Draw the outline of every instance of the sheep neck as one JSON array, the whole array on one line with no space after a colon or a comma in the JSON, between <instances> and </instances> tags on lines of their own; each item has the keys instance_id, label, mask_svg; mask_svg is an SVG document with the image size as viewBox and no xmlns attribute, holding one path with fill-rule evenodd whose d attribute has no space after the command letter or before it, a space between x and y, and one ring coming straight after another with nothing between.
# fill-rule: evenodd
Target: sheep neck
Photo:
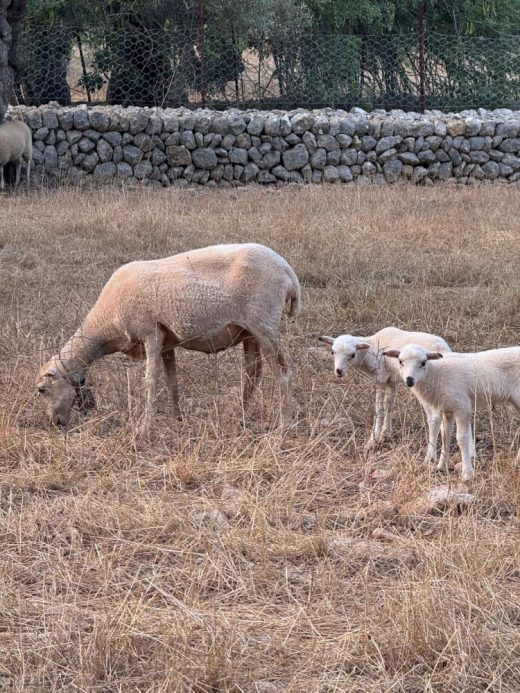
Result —
<instances>
[{"instance_id":1,"label":"sheep neck","mask_svg":"<svg viewBox=\"0 0 520 693\"><path fill-rule=\"evenodd\" d=\"M378 355L372 352L372 349L368 349L361 352L362 354L359 364L359 369L374 379L380 366ZM364 338L364 341L368 341L368 338Z\"/></svg>"},{"instance_id":2,"label":"sheep neck","mask_svg":"<svg viewBox=\"0 0 520 693\"><path fill-rule=\"evenodd\" d=\"M429 362L427 367L428 371L424 380L416 384L413 389L416 395L420 400L437 409L437 408L442 409L442 397L438 396L442 391L442 387L440 383L440 370L437 362L433 363Z\"/></svg>"},{"instance_id":3,"label":"sheep neck","mask_svg":"<svg viewBox=\"0 0 520 693\"><path fill-rule=\"evenodd\" d=\"M117 350L112 348L110 343L96 330L85 322L74 334L63 347L59 355L59 367L68 377L74 381L79 380L83 377L88 367L96 360L108 354L112 353Z\"/></svg>"}]
</instances>

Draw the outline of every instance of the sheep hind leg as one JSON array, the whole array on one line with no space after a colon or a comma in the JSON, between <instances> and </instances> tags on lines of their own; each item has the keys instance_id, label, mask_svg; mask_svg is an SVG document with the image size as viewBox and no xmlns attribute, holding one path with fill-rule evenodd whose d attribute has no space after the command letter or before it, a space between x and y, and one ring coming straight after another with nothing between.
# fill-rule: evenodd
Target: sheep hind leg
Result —
<instances>
[{"instance_id":1,"label":"sheep hind leg","mask_svg":"<svg viewBox=\"0 0 520 693\"><path fill-rule=\"evenodd\" d=\"M163 351L161 355L166 375L168 391L172 402L174 416L177 420L182 421L182 413L179 404L179 394L176 370L176 360L174 347Z\"/></svg>"},{"instance_id":2,"label":"sheep hind leg","mask_svg":"<svg viewBox=\"0 0 520 693\"><path fill-rule=\"evenodd\" d=\"M259 343L253 336L247 338L243 341L244 357L245 377L243 385L242 401L244 413L247 409L252 395L260 380L262 372L262 360Z\"/></svg>"},{"instance_id":3,"label":"sheep hind leg","mask_svg":"<svg viewBox=\"0 0 520 693\"><path fill-rule=\"evenodd\" d=\"M279 343L261 337L257 337L258 342L263 353L267 361L280 388L281 404L281 426L290 424L292 419L291 384L291 380L292 372L288 357L284 353Z\"/></svg>"},{"instance_id":4,"label":"sheep hind leg","mask_svg":"<svg viewBox=\"0 0 520 693\"><path fill-rule=\"evenodd\" d=\"M5 187L4 176L4 165L0 166L0 191L4 191Z\"/></svg>"},{"instance_id":5,"label":"sheep hind leg","mask_svg":"<svg viewBox=\"0 0 520 693\"><path fill-rule=\"evenodd\" d=\"M17 159L15 163L15 187L18 187L20 182L21 168L22 164L21 159Z\"/></svg>"},{"instance_id":6,"label":"sheep hind leg","mask_svg":"<svg viewBox=\"0 0 520 693\"><path fill-rule=\"evenodd\" d=\"M144 339L144 343L146 355L146 366L145 381L147 392L145 410L142 422L138 430L138 437L147 437L149 434L151 422L156 409L156 395L158 374L164 335L161 329L158 326L153 333L149 335Z\"/></svg>"}]
</instances>

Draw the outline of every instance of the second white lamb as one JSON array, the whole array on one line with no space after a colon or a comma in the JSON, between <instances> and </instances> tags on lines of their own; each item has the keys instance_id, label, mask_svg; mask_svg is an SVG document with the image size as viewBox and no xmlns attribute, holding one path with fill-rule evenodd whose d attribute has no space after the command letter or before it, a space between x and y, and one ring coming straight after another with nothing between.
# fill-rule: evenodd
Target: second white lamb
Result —
<instances>
[{"instance_id":1,"label":"second white lamb","mask_svg":"<svg viewBox=\"0 0 520 693\"><path fill-rule=\"evenodd\" d=\"M423 406L429 408L443 416L446 433L438 469L445 472L449 461L449 444L454 423L456 423L456 437L461 452L462 480L468 483L473 477L473 465L474 449L472 427L472 417L476 409L498 403L510 403L520 412L520 346L470 353L441 353L429 350L420 344L409 344L402 349L385 350L385 356L397 360L401 377ZM520 463L520 449L515 460Z\"/></svg>"}]
</instances>

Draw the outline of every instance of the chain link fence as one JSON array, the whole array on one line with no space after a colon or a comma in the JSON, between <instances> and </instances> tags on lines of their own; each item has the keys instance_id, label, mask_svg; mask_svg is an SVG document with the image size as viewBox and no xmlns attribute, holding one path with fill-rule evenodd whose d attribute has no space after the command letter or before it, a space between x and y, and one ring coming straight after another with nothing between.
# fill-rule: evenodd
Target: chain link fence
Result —
<instances>
[{"instance_id":1,"label":"chain link fence","mask_svg":"<svg viewBox=\"0 0 520 693\"><path fill-rule=\"evenodd\" d=\"M17 85L16 96L19 102L36 105L54 100L62 104L83 102L172 107L207 105L218 109L234 106L244 108L279 109L332 107L348 109L352 107L419 110L422 84L426 109L459 110L467 108L520 108L520 37L478 38L425 33L423 50L417 34L366 36L338 35L301 36L297 34L247 45L230 35L201 34L198 28L188 31L145 30L141 28L72 30L58 26L50 29L26 30L24 36L25 70Z\"/></svg>"}]
</instances>

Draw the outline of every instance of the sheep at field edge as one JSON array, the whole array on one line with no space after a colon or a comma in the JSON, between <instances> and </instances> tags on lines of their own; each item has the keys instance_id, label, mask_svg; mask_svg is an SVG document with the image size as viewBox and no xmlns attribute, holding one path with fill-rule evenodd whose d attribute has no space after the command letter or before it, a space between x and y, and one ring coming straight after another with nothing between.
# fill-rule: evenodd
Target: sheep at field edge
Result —
<instances>
[{"instance_id":1,"label":"sheep at field edge","mask_svg":"<svg viewBox=\"0 0 520 693\"><path fill-rule=\"evenodd\" d=\"M341 335L336 338L323 336L318 339L331 346L334 359L334 371L339 378L345 375L351 367L355 368L366 374L375 382L376 388L374 425L367 446L372 448L383 436L392 434L392 421L391 414L401 378L397 364L391 359L383 358L383 352L388 349L400 349L410 342L421 343L425 348L442 352L451 352L450 347L443 338L429 333L405 331L395 327L387 327L368 337L358 337L351 335ZM428 444L425 463L429 463L436 455L437 441L442 418L430 407L424 406L428 423Z\"/></svg>"},{"instance_id":2,"label":"sheep at field edge","mask_svg":"<svg viewBox=\"0 0 520 693\"><path fill-rule=\"evenodd\" d=\"M108 354L120 351L136 359L146 358L147 401L139 434L147 434L155 409L157 379L161 358L164 367L175 416L180 418L175 358L176 347L212 354L243 343L245 376L242 396L245 409L261 376L262 354L268 362L281 389L282 415L284 422L290 417L290 365L280 343L280 325L284 310L290 317L298 314L301 302L299 281L289 264L270 248L252 243L211 246L181 253L164 259L131 262L117 269L108 281L81 326L60 351L38 372L37 385L47 415L54 424L67 426L75 400L83 412L95 405L94 395L85 383L85 372L92 362Z\"/></svg>"},{"instance_id":3,"label":"sheep at field edge","mask_svg":"<svg viewBox=\"0 0 520 693\"><path fill-rule=\"evenodd\" d=\"M22 158L26 160L27 168L26 180L28 185L30 180L30 170L32 155L32 134L30 129L27 124L20 120L14 120L0 124L0 190L4 190L4 168L7 163L13 162L16 166L16 174L15 185L19 185Z\"/></svg>"},{"instance_id":4,"label":"sheep at field edge","mask_svg":"<svg viewBox=\"0 0 520 693\"><path fill-rule=\"evenodd\" d=\"M474 448L471 421L475 408L496 403L511 403L520 412L520 347L503 348L471 353L451 353L443 354L431 351L419 344L409 344L401 350L386 351L385 355L398 361L401 378L412 391L424 407L428 406L443 417L447 431L438 469L446 472L449 460L449 446L454 420L457 428L456 437L461 452L462 472L462 481L472 480ZM515 460L520 463L520 449Z\"/></svg>"}]
</instances>

